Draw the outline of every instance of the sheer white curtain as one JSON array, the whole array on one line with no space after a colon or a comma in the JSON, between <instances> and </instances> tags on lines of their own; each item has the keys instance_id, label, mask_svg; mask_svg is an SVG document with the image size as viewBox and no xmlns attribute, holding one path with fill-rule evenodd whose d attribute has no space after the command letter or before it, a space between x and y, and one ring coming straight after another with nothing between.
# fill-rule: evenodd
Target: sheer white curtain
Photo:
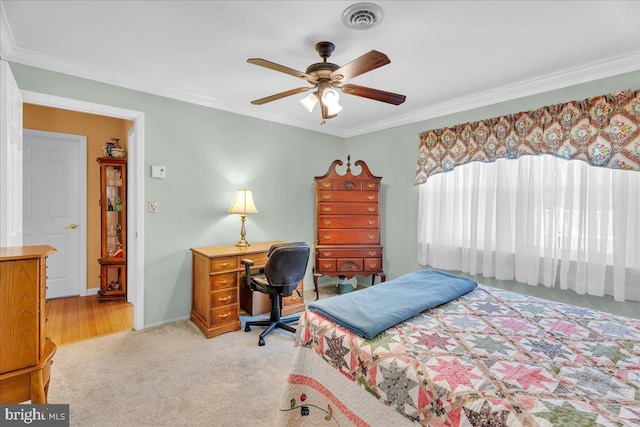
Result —
<instances>
[{"instance_id":1,"label":"sheer white curtain","mask_svg":"<svg viewBox=\"0 0 640 427\"><path fill-rule=\"evenodd\" d=\"M585 162L544 156L523 156L516 160L500 159L491 163L474 162L456 167L453 171L432 176L419 189L418 244L418 262L432 267L466 272L504 280L513 280L534 285L540 284L575 290L578 294L612 295L617 301L640 300L640 173L589 166Z\"/></svg>"}]
</instances>

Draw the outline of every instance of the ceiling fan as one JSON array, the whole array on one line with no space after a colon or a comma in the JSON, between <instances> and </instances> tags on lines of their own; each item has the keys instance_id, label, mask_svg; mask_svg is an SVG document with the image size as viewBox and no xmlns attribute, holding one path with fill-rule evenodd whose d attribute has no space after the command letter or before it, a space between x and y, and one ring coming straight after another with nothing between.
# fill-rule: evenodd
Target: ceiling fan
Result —
<instances>
[{"instance_id":1,"label":"ceiling fan","mask_svg":"<svg viewBox=\"0 0 640 427\"><path fill-rule=\"evenodd\" d=\"M312 64L303 72L259 58L250 58L246 62L291 75L305 80L313 86L307 87L300 87L265 97L250 102L255 105L260 105L286 97L314 89L316 90L301 100L302 104L310 113L318 102L320 104L322 119L321 124L325 123L327 119L335 117L342 109L338 102L339 96L337 89L346 94L362 97L395 105L400 105L405 101L406 96L367 87L350 84L344 84L345 81L390 63L389 58L383 53L373 50L361 56L341 67L333 63L327 62L327 58L331 55L335 48L333 43L326 41L315 44L315 49L324 61Z\"/></svg>"}]
</instances>

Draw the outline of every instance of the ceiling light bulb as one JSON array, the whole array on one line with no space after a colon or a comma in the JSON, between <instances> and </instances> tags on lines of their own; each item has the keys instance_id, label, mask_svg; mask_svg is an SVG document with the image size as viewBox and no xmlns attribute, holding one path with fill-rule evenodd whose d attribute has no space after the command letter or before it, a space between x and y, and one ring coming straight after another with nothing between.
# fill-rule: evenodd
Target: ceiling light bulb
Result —
<instances>
[{"instance_id":1,"label":"ceiling light bulb","mask_svg":"<svg viewBox=\"0 0 640 427\"><path fill-rule=\"evenodd\" d=\"M314 91L302 99L300 101L303 106L307 111L312 112L314 108L318 101L318 98Z\"/></svg>"},{"instance_id":2,"label":"ceiling light bulb","mask_svg":"<svg viewBox=\"0 0 640 427\"><path fill-rule=\"evenodd\" d=\"M327 114L330 116L334 116L338 114L343 109L336 100L336 101L330 104L327 104Z\"/></svg>"},{"instance_id":3,"label":"ceiling light bulb","mask_svg":"<svg viewBox=\"0 0 640 427\"><path fill-rule=\"evenodd\" d=\"M337 91L333 89L329 88L331 89L325 89L322 96L323 103L328 106L330 106L338 103L339 99L339 95Z\"/></svg>"}]
</instances>

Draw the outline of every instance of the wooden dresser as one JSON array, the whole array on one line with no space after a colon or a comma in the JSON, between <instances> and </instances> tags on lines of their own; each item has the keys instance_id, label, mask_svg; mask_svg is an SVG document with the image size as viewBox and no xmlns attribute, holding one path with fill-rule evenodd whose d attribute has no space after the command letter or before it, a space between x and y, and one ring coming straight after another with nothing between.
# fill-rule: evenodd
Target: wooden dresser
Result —
<instances>
[{"instance_id":1,"label":"wooden dresser","mask_svg":"<svg viewBox=\"0 0 640 427\"><path fill-rule=\"evenodd\" d=\"M57 348L46 335L46 257L57 251L49 246L23 246L19 247L0 248L0 403L5 404L23 402L29 400L34 404L46 404L50 377L51 360Z\"/></svg>"},{"instance_id":2,"label":"wooden dresser","mask_svg":"<svg viewBox=\"0 0 640 427\"><path fill-rule=\"evenodd\" d=\"M251 259L254 263L253 270L263 269L267 261L267 254L272 245L286 242L280 241L252 243L247 247L240 247L233 245L191 248L192 256L192 309L190 318L199 328L208 339L226 332L240 330L241 324L239 317L241 297L247 310L251 315L262 314L257 312L263 304L251 298L262 299L264 295L257 292L248 292L240 287L245 285L245 267L241 263L241 259ZM292 296L283 298L281 306L283 316L305 309L304 298L294 292ZM297 286L302 295L303 282Z\"/></svg>"},{"instance_id":3,"label":"wooden dresser","mask_svg":"<svg viewBox=\"0 0 640 427\"><path fill-rule=\"evenodd\" d=\"M372 276L372 285L378 275L383 282L386 276L383 271L382 247L380 243L379 202L381 177L374 176L363 160L356 161L354 165L361 168L359 175L353 175L351 171L350 156L348 156L345 174L341 176L335 168L344 164L341 160L334 160L325 174L314 178L315 182L316 204L315 210L316 228L314 283L317 299L318 293L318 279L324 275L351 278L357 275Z\"/></svg>"}]
</instances>

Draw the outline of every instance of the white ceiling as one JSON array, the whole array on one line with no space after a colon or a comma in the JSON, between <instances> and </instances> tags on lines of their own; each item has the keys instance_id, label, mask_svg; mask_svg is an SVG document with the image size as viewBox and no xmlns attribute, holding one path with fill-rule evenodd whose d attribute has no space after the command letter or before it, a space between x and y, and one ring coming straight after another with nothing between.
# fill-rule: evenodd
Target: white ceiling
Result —
<instances>
[{"instance_id":1,"label":"white ceiling","mask_svg":"<svg viewBox=\"0 0 640 427\"><path fill-rule=\"evenodd\" d=\"M379 27L363 31L349 29L341 21L343 10L358 1L65 1L2 0L0 44L3 59L166 96L237 113L345 137L352 136L596 79L640 69L640 1L373 1L385 11ZM307 94L290 96L261 106L250 105L250 101L307 84L302 79L246 63L246 58L259 57L303 72L310 63L321 62L313 46L324 39L333 42L337 48L329 60L341 66L373 49L387 54L392 63L348 81L355 84L407 95L407 102L398 106L342 94L340 101L345 110L321 127L319 110L309 114L298 101Z\"/></svg>"}]
</instances>

